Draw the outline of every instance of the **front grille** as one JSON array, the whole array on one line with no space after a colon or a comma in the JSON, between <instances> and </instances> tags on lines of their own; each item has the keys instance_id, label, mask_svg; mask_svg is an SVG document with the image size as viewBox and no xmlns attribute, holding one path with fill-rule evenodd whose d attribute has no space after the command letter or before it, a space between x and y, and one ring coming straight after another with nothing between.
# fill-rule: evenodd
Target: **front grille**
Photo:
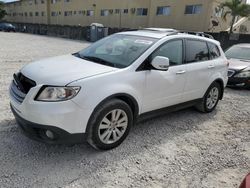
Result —
<instances>
[{"instance_id":1,"label":"front grille","mask_svg":"<svg viewBox=\"0 0 250 188\"><path fill-rule=\"evenodd\" d=\"M13 75L14 78L11 85L10 90L10 94L17 102L22 103L25 98L26 95L32 87L36 86L36 83L32 80L26 77L20 73Z\"/></svg>"},{"instance_id":2,"label":"front grille","mask_svg":"<svg viewBox=\"0 0 250 188\"><path fill-rule=\"evenodd\" d=\"M18 84L19 88L21 87L24 93L27 94L31 88L36 86L36 85L35 81L32 80L26 77L21 73L20 73L16 75L16 77L18 80L17 79L19 86Z\"/></svg>"},{"instance_id":3,"label":"front grille","mask_svg":"<svg viewBox=\"0 0 250 188\"><path fill-rule=\"evenodd\" d=\"M235 71L233 70L228 70L228 77L232 77L235 73Z\"/></svg>"}]
</instances>

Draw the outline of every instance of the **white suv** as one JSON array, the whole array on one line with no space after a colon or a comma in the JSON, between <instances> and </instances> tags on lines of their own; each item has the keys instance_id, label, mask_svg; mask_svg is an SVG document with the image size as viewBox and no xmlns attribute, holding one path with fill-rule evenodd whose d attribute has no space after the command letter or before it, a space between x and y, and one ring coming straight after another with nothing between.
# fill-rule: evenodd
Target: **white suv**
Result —
<instances>
[{"instance_id":1,"label":"white suv","mask_svg":"<svg viewBox=\"0 0 250 188\"><path fill-rule=\"evenodd\" d=\"M195 105L199 111L206 112L212 112L223 95L223 92L228 80L227 76L228 62L218 42L209 38L182 33L172 29L157 29L152 28L136 31L125 32L112 35L97 42L77 53L48 59L29 64L22 68L19 73L15 74L10 88L11 108L19 125L25 134L33 139L49 143L74 143L82 141L86 138L91 145L98 149L111 149L121 144L128 134L131 127L139 118L159 111L159 109L170 111Z\"/></svg>"}]
</instances>

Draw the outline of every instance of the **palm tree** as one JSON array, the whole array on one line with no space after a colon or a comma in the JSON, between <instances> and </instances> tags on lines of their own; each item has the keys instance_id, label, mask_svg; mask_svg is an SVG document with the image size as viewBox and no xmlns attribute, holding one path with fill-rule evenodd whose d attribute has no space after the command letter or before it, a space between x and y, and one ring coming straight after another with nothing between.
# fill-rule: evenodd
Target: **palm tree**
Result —
<instances>
[{"instance_id":1,"label":"palm tree","mask_svg":"<svg viewBox=\"0 0 250 188\"><path fill-rule=\"evenodd\" d=\"M223 8L227 8L227 12L226 10L223 16L223 17L226 21L226 17L229 15L233 16L232 17L232 20L230 24L230 34L233 33L233 26L236 20L237 15L238 16L243 17L248 17L250 14L250 5L243 3L242 0L231 0L220 4L220 8L225 9Z\"/></svg>"},{"instance_id":2,"label":"palm tree","mask_svg":"<svg viewBox=\"0 0 250 188\"><path fill-rule=\"evenodd\" d=\"M4 4L1 0L0 3L0 20L8 13L3 9L4 5Z\"/></svg>"}]
</instances>

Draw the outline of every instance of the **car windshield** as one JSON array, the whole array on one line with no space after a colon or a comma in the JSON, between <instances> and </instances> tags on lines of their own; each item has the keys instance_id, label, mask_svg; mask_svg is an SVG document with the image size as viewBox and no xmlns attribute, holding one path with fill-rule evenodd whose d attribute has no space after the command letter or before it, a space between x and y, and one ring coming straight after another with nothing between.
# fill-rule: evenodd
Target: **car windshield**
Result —
<instances>
[{"instance_id":1,"label":"car windshield","mask_svg":"<svg viewBox=\"0 0 250 188\"><path fill-rule=\"evenodd\" d=\"M250 62L250 48L244 47L234 46L230 48L225 52L225 54L228 59L232 58L236 59L249 60Z\"/></svg>"},{"instance_id":2,"label":"car windshield","mask_svg":"<svg viewBox=\"0 0 250 188\"><path fill-rule=\"evenodd\" d=\"M148 37L135 36L129 35L120 34L116 34L111 36L110 36L98 41L87 48L75 54L77 57L98 63L119 68L123 68L128 66L130 65L138 58L151 46L152 46L157 39Z\"/></svg>"}]
</instances>

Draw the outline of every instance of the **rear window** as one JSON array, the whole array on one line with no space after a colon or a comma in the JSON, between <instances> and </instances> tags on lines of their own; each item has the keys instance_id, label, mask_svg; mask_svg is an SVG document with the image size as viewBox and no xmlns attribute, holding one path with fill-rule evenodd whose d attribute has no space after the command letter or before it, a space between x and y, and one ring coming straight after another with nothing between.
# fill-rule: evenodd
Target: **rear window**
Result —
<instances>
[{"instance_id":1,"label":"rear window","mask_svg":"<svg viewBox=\"0 0 250 188\"><path fill-rule=\"evenodd\" d=\"M210 60L211 59L215 59L219 57L220 57L221 54L220 53L218 46L214 44L210 43L208 43L209 53Z\"/></svg>"},{"instance_id":2,"label":"rear window","mask_svg":"<svg viewBox=\"0 0 250 188\"><path fill-rule=\"evenodd\" d=\"M186 39L186 59L187 63L191 63L195 62L206 61L209 59L209 54L206 42L196 40L192 40L188 39L187 41Z\"/></svg>"}]
</instances>

